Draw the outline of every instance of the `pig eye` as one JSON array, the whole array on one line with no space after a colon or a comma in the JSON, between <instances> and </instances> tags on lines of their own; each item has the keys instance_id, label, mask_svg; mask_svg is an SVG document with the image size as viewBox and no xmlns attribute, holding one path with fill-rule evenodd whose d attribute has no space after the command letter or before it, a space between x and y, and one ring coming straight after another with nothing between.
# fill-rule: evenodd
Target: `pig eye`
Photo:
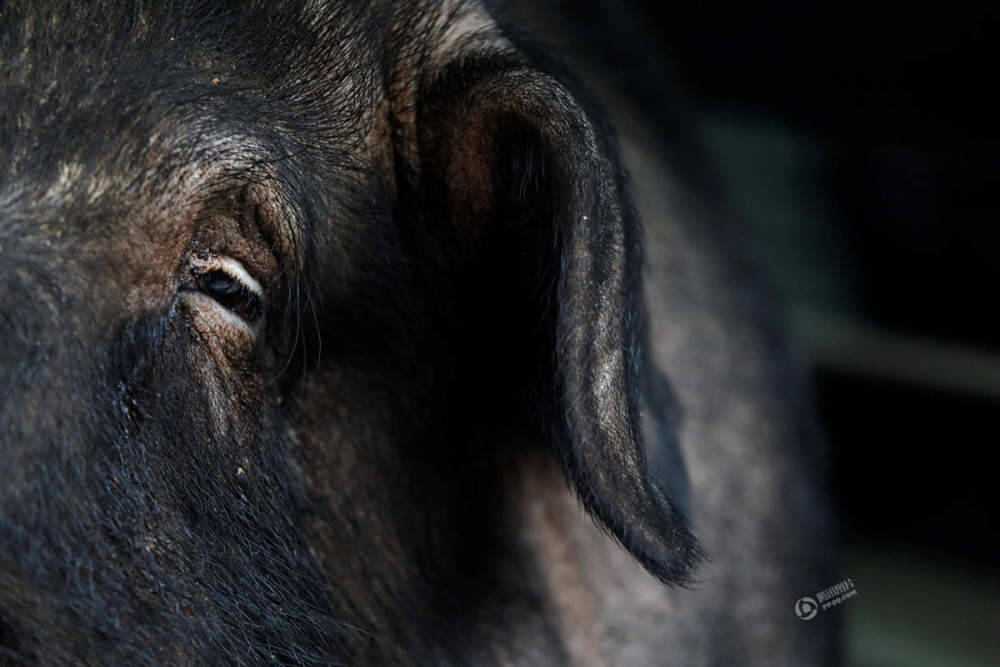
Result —
<instances>
[{"instance_id":1,"label":"pig eye","mask_svg":"<svg viewBox=\"0 0 1000 667\"><path fill-rule=\"evenodd\" d=\"M239 263L227 258L221 258L209 265L192 269L191 278L185 286L185 290L199 292L211 298L221 306L249 323L255 323L263 313L262 289L257 281L253 279Z\"/></svg>"},{"instance_id":2,"label":"pig eye","mask_svg":"<svg viewBox=\"0 0 1000 667\"><path fill-rule=\"evenodd\" d=\"M260 298L246 285L241 281L223 270L215 270L195 275L196 288L214 299L221 305L249 322L255 321L259 316L261 309Z\"/></svg>"}]
</instances>

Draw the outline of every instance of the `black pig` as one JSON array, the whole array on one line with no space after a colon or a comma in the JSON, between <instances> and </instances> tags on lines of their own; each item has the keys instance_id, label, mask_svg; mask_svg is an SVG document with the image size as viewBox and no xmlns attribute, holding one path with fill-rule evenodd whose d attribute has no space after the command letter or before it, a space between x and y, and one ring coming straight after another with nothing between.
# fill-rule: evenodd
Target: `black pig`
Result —
<instances>
[{"instance_id":1,"label":"black pig","mask_svg":"<svg viewBox=\"0 0 1000 667\"><path fill-rule=\"evenodd\" d=\"M672 225L651 197L651 291L643 299L641 233L610 126L572 76L498 23L480 3L463 1L57 2L0 2L0 660L29 664L291 663L376 664L800 664L830 657L826 626L804 626L792 613L795 598L833 582L811 579L826 543L821 491L811 474L782 360L739 272L688 226ZM635 154L640 195L664 172ZM693 577L703 551L689 529L689 516L712 562ZM663 471L657 481L648 471L646 450Z\"/></svg>"}]
</instances>

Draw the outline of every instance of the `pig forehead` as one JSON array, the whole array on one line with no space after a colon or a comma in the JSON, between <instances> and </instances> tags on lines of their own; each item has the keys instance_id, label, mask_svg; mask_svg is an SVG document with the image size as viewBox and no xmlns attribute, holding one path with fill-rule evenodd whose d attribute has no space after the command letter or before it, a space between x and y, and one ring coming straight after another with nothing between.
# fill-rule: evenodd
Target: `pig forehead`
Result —
<instances>
[{"instance_id":1,"label":"pig forehead","mask_svg":"<svg viewBox=\"0 0 1000 667\"><path fill-rule=\"evenodd\" d=\"M340 160L357 172L354 156L389 150L384 141L386 79L399 52L420 53L407 40L427 38L445 28L419 28L409 15L423 11L447 15L464 27L463 14L442 9L462 3L380 2L275 2L242 4L223 21L205 9L210 3L116 3L25 2L5 11L0 31L0 215L30 215L59 206L87 207L124 202L153 203L158 196L197 196L213 186L217 174L253 171L292 155L312 154L314 163L335 174ZM182 15L166 19L163 11L138 8L175 5ZM194 15L183 15L184 7L201 7Z\"/></svg>"},{"instance_id":2,"label":"pig forehead","mask_svg":"<svg viewBox=\"0 0 1000 667\"><path fill-rule=\"evenodd\" d=\"M0 33L0 81L19 81L33 90L43 89L69 74L81 81L118 77L132 69L147 79L180 70L200 71L217 77L238 69L243 75L262 71L272 80L294 65L293 76L301 76L309 70L330 74L331 68L349 69L379 58L385 36L398 15L409 13L401 7L420 3L401 1L338 2L334 0L268 0L264 2L190 2L146 3L129 0L95 0L86 3L61 0L26 0L4 4Z\"/></svg>"},{"instance_id":3,"label":"pig forehead","mask_svg":"<svg viewBox=\"0 0 1000 667\"><path fill-rule=\"evenodd\" d=\"M341 146L358 141L384 93L375 64L380 58L378 40L358 34L357 25L342 25L335 14L296 23L268 26L276 32L290 32L299 42L323 44L306 48L269 38L254 22L217 22L201 17L155 22L122 10L122 6L141 7L144 3L104 3L119 9L82 32L77 25L92 22L94 16L71 17L88 3L26 3L4 14L0 32L0 188L40 197L43 193L62 194L71 183L89 197L107 193L115 183L135 189L153 187L165 173L199 171L207 163L226 163L237 169L252 156L266 159L268 147L278 154L297 151L295 144L315 144L318 137ZM339 38L331 27L354 31ZM101 33L101 25L116 26ZM308 32L323 31L322 39ZM60 6L46 13L46 5Z\"/></svg>"},{"instance_id":4,"label":"pig forehead","mask_svg":"<svg viewBox=\"0 0 1000 667\"><path fill-rule=\"evenodd\" d=\"M81 131L68 133L61 142L30 131L22 135L23 142L0 155L7 165L0 173L0 212L9 221L43 219L51 224L83 217L91 210L97 216L109 209L125 212L134 207L148 208L152 205L193 204L239 182L267 183L276 180L273 165L279 149L251 130L209 120L196 123L164 118L146 128L136 129L124 136L107 137L98 132Z\"/></svg>"},{"instance_id":5,"label":"pig forehead","mask_svg":"<svg viewBox=\"0 0 1000 667\"><path fill-rule=\"evenodd\" d=\"M243 75L219 63L209 72L186 70L150 74L121 61L115 75L88 72L83 64L80 76L61 76L44 86L28 86L22 81L0 80L0 206L48 207L61 202L85 206L99 203L104 197L147 202L168 194L197 195L239 175L256 180L274 175L275 165L322 143L328 158L346 158L363 146L380 93L376 87L342 79L316 86L307 71L288 83L260 80L255 73ZM322 90L323 99L309 99L308 95Z\"/></svg>"},{"instance_id":6,"label":"pig forehead","mask_svg":"<svg viewBox=\"0 0 1000 667\"><path fill-rule=\"evenodd\" d=\"M0 117L6 137L58 118L66 136L75 130L73 120L81 120L93 131L120 132L130 130L128 118L117 119L115 111L147 116L163 107L191 105L208 96L230 94L237 114L239 102L279 95L286 99L309 92L349 87L355 94L381 57L378 29L357 30L348 12L316 9L307 11L299 2L236 3L234 7L212 10L212 3L50 2L27 0L4 7L0 27ZM144 11L143 6L162 8Z\"/></svg>"}]
</instances>

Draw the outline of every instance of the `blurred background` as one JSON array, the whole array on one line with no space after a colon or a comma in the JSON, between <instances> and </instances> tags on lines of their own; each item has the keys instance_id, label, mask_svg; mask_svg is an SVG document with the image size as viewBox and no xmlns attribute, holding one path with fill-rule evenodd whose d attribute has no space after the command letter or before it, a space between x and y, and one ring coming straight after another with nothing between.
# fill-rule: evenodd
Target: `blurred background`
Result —
<instances>
[{"instance_id":1,"label":"blurred background","mask_svg":"<svg viewBox=\"0 0 1000 667\"><path fill-rule=\"evenodd\" d=\"M821 415L831 446L834 484L843 546L843 576L852 578L859 594L844 603L848 666L1000 666L1000 520L996 511L998 435L994 423L1000 414L1000 317L996 317L1000 243L996 212L1000 195L1000 107L993 101L1000 62L1000 3L875 3L846 0L744 2L677 0L666 3L593 1L556 2L579 51L600 44L600 66L653 114L686 119L664 130L680 146L695 127L689 148L707 152L688 164L707 164L705 177L746 218L770 281L786 302L795 333L808 359Z\"/></svg>"},{"instance_id":2,"label":"blurred background","mask_svg":"<svg viewBox=\"0 0 1000 667\"><path fill-rule=\"evenodd\" d=\"M845 603L849 665L1000 665L1000 520L995 499L1000 482L995 455L1000 443L995 423L1000 413L1000 319L997 315L1000 262L1000 109L992 99L998 82L1000 3L798 2L787 0L759 3L682 1L634 4L643 31L656 42L676 84L687 96L723 191L751 225L772 284L782 292L810 363L821 415L832 445L834 481L844 546L844 575L853 579L859 595Z\"/></svg>"}]
</instances>

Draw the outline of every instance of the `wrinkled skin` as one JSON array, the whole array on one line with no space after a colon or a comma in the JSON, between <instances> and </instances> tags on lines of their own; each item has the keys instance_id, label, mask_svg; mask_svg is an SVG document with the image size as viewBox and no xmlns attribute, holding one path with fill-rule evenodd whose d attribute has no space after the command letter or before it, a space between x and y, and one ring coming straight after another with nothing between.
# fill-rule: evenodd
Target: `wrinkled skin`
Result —
<instances>
[{"instance_id":1,"label":"wrinkled skin","mask_svg":"<svg viewBox=\"0 0 1000 667\"><path fill-rule=\"evenodd\" d=\"M725 508L699 490L719 483L695 475L690 498L677 441L673 396L656 363L670 376L671 351L647 346L641 274L641 235L611 131L571 76L511 38L475 2L255 3L0 3L0 600L0 659L27 664L293 663L378 664L714 664L709 630L731 633L741 620L711 588L699 599L697 585L680 600L664 584L689 584L702 551L688 527L688 515L715 541ZM770 554L755 527L773 521L777 501L747 521L749 551L719 544L746 605L759 593L746 579L754 564L809 570L809 551ZM792 613L787 599L787 629L749 640L769 662L819 661L828 647L821 631L804 639ZM791 448L762 453L777 488L798 470ZM667 462L658 482L648 471L639 413L644 403L650 451ZM798 502L817 504L807 485Z\"/></svg>"}]
</instances>

